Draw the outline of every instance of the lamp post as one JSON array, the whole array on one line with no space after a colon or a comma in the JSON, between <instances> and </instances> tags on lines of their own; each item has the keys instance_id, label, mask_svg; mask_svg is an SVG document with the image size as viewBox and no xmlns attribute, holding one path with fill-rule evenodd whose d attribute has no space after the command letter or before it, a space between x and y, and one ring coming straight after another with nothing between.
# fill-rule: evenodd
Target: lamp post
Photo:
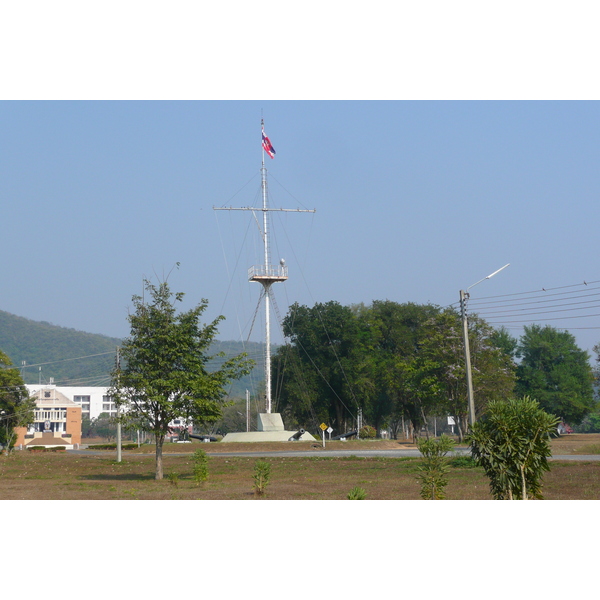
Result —
<instances>
[{"instance_id":1,"label":"lamp post","mask_svg":"<svg viewBox=\"0 0 600 600\"><path fill-rule=\"evenodd\" d=\"M463 330L463 334L465 358L465 365L467 384L468 405L469 413L469 425L472 426L475 422L475 410L473 389L472 376L468 330L468 322L466 310L466 301L469 297L468 290L485 280L489 279L510 265L510 262L491 274L468 287L466 290L460 290L460 301Z\"/></svg>"}]
</instances>

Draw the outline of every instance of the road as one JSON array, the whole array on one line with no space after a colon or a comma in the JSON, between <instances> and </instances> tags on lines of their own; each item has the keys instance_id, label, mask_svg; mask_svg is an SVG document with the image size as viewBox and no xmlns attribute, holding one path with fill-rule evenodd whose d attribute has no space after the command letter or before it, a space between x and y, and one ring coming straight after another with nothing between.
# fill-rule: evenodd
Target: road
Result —
<instances>
[{"instance_id":1,"label":"road","mask_svg":"<svg viewBox=\"0 0 600 600\"><path fill-rule=\"evenodd\" d=\"M245 451L235 452L208 452L209 456L222 457L285 457L289 458L330 457L347 457L352 456L364 458L384 457L391 458L413 457L418 459L420 452L415 449L381 450L330 450L326 448L312 451L274 451L252 452ZM549 460L584 461L600 461L600 455L553 455ZM85 454L107 454L110 452L104 451L82 450L70 450L66 452ZM468 455L470 451L466 448L458 448L453 451L453 455ZM180 456L184 453L164 453L163 456ZM136 454L129 451L125 454Z\"/></svg>"},{"instance_id":2,"label":"road","mask_svg":"<svg viewBox=\"0 0 600 600\"><path fill-rule=\"evenodd\" d=\"M353 456L367 458L380 457L393 458L412 457L417 458L421 456L419 451L411 449L395 450L352 450L344 451L334 450L330 451L326 450L308 451L241 452L229 452L225 453L215 452L211 452L209 456L216 456L225 457L229 456L252 457L262 457L266 456L273 457L344 457ZM554 455L548 460L596 461L600 460L600 455ZM458 448L453 451L453 455L469 455L470 451L466 448Z\"/></svg>"}]
</instances>

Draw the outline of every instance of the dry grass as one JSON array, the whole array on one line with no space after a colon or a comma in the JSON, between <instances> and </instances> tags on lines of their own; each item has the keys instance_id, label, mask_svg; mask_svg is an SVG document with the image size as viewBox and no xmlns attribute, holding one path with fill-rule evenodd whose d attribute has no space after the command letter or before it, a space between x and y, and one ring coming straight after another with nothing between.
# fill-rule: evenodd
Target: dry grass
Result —
<instances>
[{"instance_id":1,"label":"dry grass","mask_svg":"<svg viewBox=\"0 0 600 600\"><path fill-rule=\"evenodd\" d=\"M225 450L221 444L201 444L209 455L209 480L198 486L193 476L193 464L190 452L199 448L197 444L176 445L181 454L164 457L165 480L155 482L153 448L148 447L149 454L124 453L123 462L116 463L112 452L100 455L87 455L16 452L9 457L0 457L0 499L52 499L56 500L85 499L119 500L130 499L209 499L214 500L237 499L253 499L253 470L257 459L253 457L211 456L211 452ZM320 457L280 458L266 455L263 459L271 463L271 476L266 498L278 500L331 499L345 499L352 488L358 486L366 490L368 500L419 499L418 466L421 462L416 458L358 458L352 455L342 458L328 457L326 451ZM547 499L600 499L600 462L553 461L551 471L546 475L544 492ZM481 468L453 468L449 471L448 500L490 499L488 481ZM555 453L577 452L586 447L595 444L600 437L569 436L556 441ZM346 449L357 448L366 449L369 444L395 444L399 442L357 442L339 443ZM266 451L262 444L249 444L253 451ZM240 443L230 450L242 450ZM275 444L277 450L281 450L281 444ZM314 449L308 443L306 449Z\"/></svg>"}]
</instances>

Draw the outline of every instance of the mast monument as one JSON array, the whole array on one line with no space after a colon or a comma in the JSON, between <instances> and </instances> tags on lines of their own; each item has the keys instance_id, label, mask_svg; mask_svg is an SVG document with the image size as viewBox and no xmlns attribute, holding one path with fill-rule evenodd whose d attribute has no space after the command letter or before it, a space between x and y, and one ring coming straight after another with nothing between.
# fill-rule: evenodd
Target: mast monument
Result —
<instances>
[{"instance_id":1,"label":"mast monument","mask_svg":"<svg viewBox=\"0 0 600 600\"><path fill-rule=\"evenodd\" d=\"M285 212L314 213L316 209L298 209L270 208L268 201L268 188L267 169L265 165L265 153L273 160L276 153L274 148L264 130L264 120L261 118L262 152L261 177L262 208L252 207L212 207L216 210L229 210L250 211L254 214L263 242L263 264L250 267L248 271L248 281L261 283L263 289L260 300L264 297L265 309L265 415L259 414L259 429L266 427L272 430L278 429L283 431L283 424L279 415L272 415L271 351L270 311L271 287L274 283L287 281L288 277L288 268L282 258L277 265L273 265L270 246L269 213L274 212ZM262 212L262 229L259 219L255 217L257 212Z\"/></svg>"}]
</instances>

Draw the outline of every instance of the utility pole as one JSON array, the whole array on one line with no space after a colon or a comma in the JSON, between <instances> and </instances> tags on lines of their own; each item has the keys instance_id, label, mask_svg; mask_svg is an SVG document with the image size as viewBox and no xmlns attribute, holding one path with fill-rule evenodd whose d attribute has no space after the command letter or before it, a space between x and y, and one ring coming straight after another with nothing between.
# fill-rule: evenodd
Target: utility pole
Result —
<instances>
[{"instance_id":1,"label":"utility pole","mask_svg":"<svg viewBox=\"0 0 600 600\"><path fill-rule=\"evenodd\" d=\"M362 427L362 408L358 408L357 423L357 439L360 439L360 431Z\"/></svg>"},{"instance_id":2,"label":"utility pole","mask_svg":"<svg viewBox=\"0 0 600 600\"><path fill-rule=\"evenodd\" d=\"M468 404L469 414L469 425L472 426L475 422L475 409L473 387L471 362L468 331L468 320L466 308L466 302L470 296L468 290L485 280L489 279L510 265L510 262L491 274L468 287L466 291L460 290L460 302L462 322L465 359L465 365L467 385Z\"/></svg>"},{"instance_id":3,"label":"utility pole","mask_svg":"<svg viewBox=\"0 0 600 600\"><path fill-rule=\"evenodd\" d=\"M249 432L249 428L250 410L249 395L249 391L250 390L246 389L246 432Z\"/></svg>"},{"instance_id":4,"label":"utility pole","mask_svg":"<svg viewBox=\"0 0 600 600\"><path fill-rule=\"evenodd\" d=\"M117 422L116 444L117 448L117 461L119 464L122 460L121 428L120 417L120 408L117 402L116 416ZM117 346L116 353L117 381L117 389L119 385L120 369L120 348Z\"/></svg>"},{"instance_id":5,"label":"utility pole","mask_svg":"<svg viewBox=\"0 0 600 600\"><path fill-rule=\"evenodd\" d=\"M462 322L463 334L467 388L469 419L469 425L472 426L475 422L475 411L473 391L472 376L469 341L468 330L468 322L466 310L466 300L469 296L466 291L460 290L460 301Z\"/></svg>"}]
</instances>

